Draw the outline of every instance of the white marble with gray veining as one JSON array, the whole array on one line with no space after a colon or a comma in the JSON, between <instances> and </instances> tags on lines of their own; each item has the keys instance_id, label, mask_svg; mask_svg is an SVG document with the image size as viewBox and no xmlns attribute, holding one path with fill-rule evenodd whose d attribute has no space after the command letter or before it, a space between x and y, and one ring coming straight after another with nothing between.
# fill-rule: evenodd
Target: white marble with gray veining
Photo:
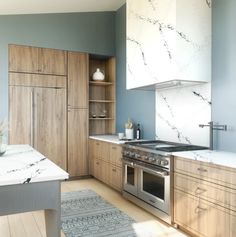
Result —
<instances>
[{"instance_id":1,"label":"white marble with gray veining","mask_svg":"<svg viewBox=\"0 0 236 237\"><path fill-rule=\"evenodd\" d=\"M28 145L9 145L6 152L3 156L0 156L0 186L9 185L19 184L23 184L35 182L40 182L58 180L64 180L69 178L69 174L63 170L43 155Z\"/></svg>"},{"instance_id":2,"label":"white marble with gray veining","mask_svg":"<svg viewBox=\"0 0 236 237\"><path fill-rule=\"evenodd\" d=\"M216 150L198 150L200 151L195 151L177 152L173 152L172 155L175 156L184 158L192 160L200 161L217 165L219 165L231 168L236 168L236 153L222 151Z\"/></svg>"},{"instance_id":3,"label":"white marble with gray veining","mask_svg":"<svg viewBox=\"0 0 236 237\"><path fill-rule=\"evenodd\" d=\"M175 142L205 146L209 147L209 128L200 128L198 124L207 124L211 119L211 83L206 84L172 89L166 90L156 90L156 139L165 140Z\"/></svg>"},{"instance_id":4,"label":"white marble with gray veining","mask_svg":"<svg viewBox=\"0 0 236 237\"><path fill-rule=\"evenodd\" d=\"M96 140L108 142L116 144L123 144L126 142L122 140L119 140L118 136L116 135L93 135L88 137L91 139L95 139Z\"/></svg>"},{"instance_id":5,"label":"white marble with gray veining","mask_svg":"<svg viewBox=\"0 0 236 237\"><path fill-rule=\"evenodd\" d=\"M211 0L157 0L127 0L127 85L127 89L135 88L165 81L178 79L190 81L210 81L211 77Z\"/></svg>"}]
</instances>

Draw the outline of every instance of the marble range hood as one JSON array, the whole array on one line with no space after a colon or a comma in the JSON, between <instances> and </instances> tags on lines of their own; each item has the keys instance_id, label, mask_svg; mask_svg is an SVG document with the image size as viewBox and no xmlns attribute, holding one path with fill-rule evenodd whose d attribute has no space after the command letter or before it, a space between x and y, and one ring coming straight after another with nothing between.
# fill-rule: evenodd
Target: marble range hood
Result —
<instances>
[{"instance_id":1,"label":"marble range hood","mask_svg":"<svg viewBox=\"0 0 236 237\"><path fill-rule=\"evenodd\" d=\"M205 83L211 81L211 2L203 0L173 0L169 1L165 0L127 0L127 89L138 89L153 90L167 88L180 87Z\"/></svg>"}]
</instances>

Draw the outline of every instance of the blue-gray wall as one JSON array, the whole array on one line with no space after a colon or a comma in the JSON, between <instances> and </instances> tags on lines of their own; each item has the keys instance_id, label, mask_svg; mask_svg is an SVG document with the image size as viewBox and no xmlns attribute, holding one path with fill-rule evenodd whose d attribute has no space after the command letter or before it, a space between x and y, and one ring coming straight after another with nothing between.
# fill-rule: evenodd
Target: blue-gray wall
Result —
<instances>
[{"instance_id":1,"label":"blue-gray wall","mask_svg":"<svg viewBox=\"0 0 236 237\"><path fill-rule=\"evenodd\" d=\"M8 44L11 43L61 49L78 51L104 55L115 55L115 12L100 12L98 13L81 13L49 14L27 15L0 16L0 119L7 116L8 98L7 94L8 90L7 84L8 80Z\"/></svg>"},{"instance_id":2,"label":"blue-gray wall","mask_svg":"<svg viewBox=\"0 0 236 237\"><path fill-rule=\"evenodd\" d=\"M217 149L236 152L236 68L236 31L235 27L236 17L236 0L213 0L213 46L212 50L213 54L212 59L213 64L212 69L213 74L212 79L212 117L213 121L230 126L229 132L219 132L215 131L215 146Z\"/></svg>"},{"instance_id":3,"label":"blue-gray wall","mask_svg":"<svg viewBox=\"0 0 236 237\"><path fill-rule=\"evenodd\" d=\"M129 117L136 123L140 123L143 130L143 134L145 139L155 139L155 93L150 91L129 90L128 92L126 89L126 8L124 4L116 13L116 47L117 69L117 132L124 132L124 124Z\"/></svg>"}]
</instances>

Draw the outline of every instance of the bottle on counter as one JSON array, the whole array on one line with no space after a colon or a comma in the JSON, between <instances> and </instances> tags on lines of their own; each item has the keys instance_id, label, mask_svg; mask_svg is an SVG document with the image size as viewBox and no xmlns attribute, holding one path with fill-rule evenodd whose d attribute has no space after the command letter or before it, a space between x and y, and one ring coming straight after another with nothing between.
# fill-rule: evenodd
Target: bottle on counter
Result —
<instances>
[{"instance_id":1,"label":"bottle on counter","mask_svg":"<svg viewBox=\"0 0 236 237\"><path fill-rule=\"evenodd\" d=\"M137 124L136 135L136 139L139 140L141 139L141 133L140 124Z\"/></svg>"}]
</instances>

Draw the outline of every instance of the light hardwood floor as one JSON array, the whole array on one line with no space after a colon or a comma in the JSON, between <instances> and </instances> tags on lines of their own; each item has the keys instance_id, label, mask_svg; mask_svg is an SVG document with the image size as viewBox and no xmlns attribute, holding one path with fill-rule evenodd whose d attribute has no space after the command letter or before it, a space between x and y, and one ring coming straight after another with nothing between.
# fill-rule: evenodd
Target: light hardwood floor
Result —
<instances>
[{"instance_id":1,"label":"light hardwood floor","mask_svg":"<svg viewBox=\"0 0 236 237\"><path fill-rule=\"evenodd\" d=\"M182 237L186 236L175 229L161 222L156 218L152 215L128 201L123 198L120 194L102 183L94 179L83 179L85 180L80 180L63 182L61 186L62 188L62 192L66 192L79 190L84 189L92 189L100 195L109 202L136 220L136 222L133 226L134 229L140 237ZM36 212L31 212L13 215L5 216L0 217L0 237L46 237L44 217L43 211L34 211ZM61 237L66 237L62 232Z\"/></svg>"}]
</instances>

